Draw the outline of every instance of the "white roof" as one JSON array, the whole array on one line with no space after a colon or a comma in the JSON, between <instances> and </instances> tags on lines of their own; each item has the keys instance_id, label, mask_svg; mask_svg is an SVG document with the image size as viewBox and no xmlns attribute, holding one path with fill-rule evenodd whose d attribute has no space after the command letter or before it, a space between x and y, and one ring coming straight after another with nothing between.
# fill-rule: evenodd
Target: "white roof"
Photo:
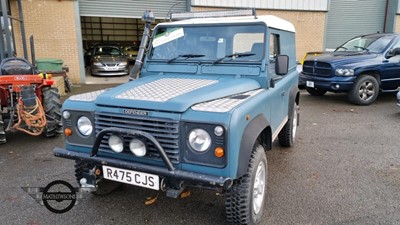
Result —
<instances>
[{"instance_id":1,"label":"white roof","mask_svg":"<svg viewBox=\"0 0 400 225\"><path fill-rule=\"evenodd\" d=\"M216 24L239 23L250 23L255 22L253 23L261 22L266 23L267 27L271 27L277 29L293 32L295 32L295 27L290 22L275 16L271 15L263 15L261 16L257 16L255 19L254 16L228 17L208 18L200 18L184 20L171 22L160 23L160 25L174 24L178 25L180 24L184 25L191 24Z\"/></svg>"}]
</instances>

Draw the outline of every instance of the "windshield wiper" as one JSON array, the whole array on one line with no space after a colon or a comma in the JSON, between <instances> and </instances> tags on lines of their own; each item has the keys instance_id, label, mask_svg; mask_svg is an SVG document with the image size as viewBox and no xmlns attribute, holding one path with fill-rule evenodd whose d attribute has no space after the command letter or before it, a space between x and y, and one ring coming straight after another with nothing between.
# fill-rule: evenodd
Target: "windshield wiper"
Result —
<instances>
[{"instance_id":1,"label":"windshield wiper","mask_svg":"<svg viewBox=\"0 0 400 225\"><path fill-rule=\"evenodd\" d=\"M339 47L334 51L336 51L342 48L346 51L349 49L343 46L341 46Z\"/></svg>"},{"instance_id":2,"label":"windshield wiper","mask_svg":"<svg viewBox=\"0 0 400 225\"><path fill-rule=\"evenodd\" d=\"M233 53L235 54L230 54L216 60L211 63L214 64L215 64L222 61L223 60L227 58L234 58L232 57L237 58L251 56L256 55L253 53Z\"/></svg>"},{"instance_id":3,"label":"windshield wiper","mask_svg":"<svg viewBox=\"0 0 400 225\"><path fill-rule=\"evenodd\" d=\"M179 55L167 61L167 63L170 63L179 58L186 58L184 59L193 58L203 57L206 55L200 54L183 54Z\"/></svg>"}]
</instances>

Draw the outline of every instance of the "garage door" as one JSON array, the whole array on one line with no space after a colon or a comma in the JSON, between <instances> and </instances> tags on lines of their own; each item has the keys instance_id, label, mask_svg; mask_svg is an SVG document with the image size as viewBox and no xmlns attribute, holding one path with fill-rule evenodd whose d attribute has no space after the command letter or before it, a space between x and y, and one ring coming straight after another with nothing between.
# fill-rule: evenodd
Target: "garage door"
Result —
<instances>
[{"instance_id":1,"label":"garage door","mask_svg":"<svg viewBox=\"0 0 400 225\"><path fill-rule=\"evenodd\" d=\"M344 43L344 42L353 37L359 35L379 32L383 32L386 4L386 0L332 0L330 3L330 7L327 16L327 21L325 37L325 48L333 49Z\"/></svg>"},{"instance_id":2,"label":"garage door","mask_svg":"<svg viewBox=\"0 0 400 225\"><path fill-rule=\"evenodd\" d=\"M145 9L152 10L158 19L163 19L167 16L169 11L176 12L183 12L187 11L187 0L142 0L144 1L139 0L133 1L135 0L79 0L79 6L80 16L105 17L139 18L142 16Z\"/></svg>"}]
</instances>

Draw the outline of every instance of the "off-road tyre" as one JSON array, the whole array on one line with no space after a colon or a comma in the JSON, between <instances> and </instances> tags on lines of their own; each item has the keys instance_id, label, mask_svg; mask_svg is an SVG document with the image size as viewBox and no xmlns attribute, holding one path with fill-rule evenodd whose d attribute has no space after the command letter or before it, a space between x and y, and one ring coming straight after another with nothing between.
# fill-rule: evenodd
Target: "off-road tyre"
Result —
<instances>
[{"instance_id":1,"label":"off-road tyre","mask_svg":"<svg viewBox=\"0 0 400 225\"><path fill-rule=\"evenodd\" d=\"M258 143L254 145L249 162L246 174L234 181L232 187L227 191L225 204L227 220L228 224L238 224L255 225L260 223L263 213L266 194L267 174L267 160L263 146ZM255 200L254 195L255 191L254 186L256 184L260 184L261 179L255 180L258 172L260 173L260 177L263 177L263 189L258 185L262 192L262 196L258 200L260 201ZM259 203L256 210L254 205L255 201ZM263 173L258 170L262 168Z\"/></svg>"},{"instance_id":2,"label":"off-road tyre","mask_svg":"<svg viewBox=\"0 0 400 225\"><path fill-rule=\"evenodd\" d=\"M306 90L310 95L315 96L322 96L327 92L326 90L322 90L318 88L314 88L306 87Z\"/></svg>"},{"instance_id":3,"label":"off-road tyre","mask_svg":"<svg viewBox=\"0 0 400 225\"><path fill-rule=\"evenodd\" d=\"M46 122L45 133L46 137L52 137L62 133L61 112L61 107L62 105L60 99L60 95L57 88L53 87L46 87L42 89L43 95L43 103L42 103L46 116L47 124Z\"/></svg>"},{"instance_id":4,"label":"off-road tyre","mask_svg":"<svg viewBox=\"0 0 400 225\"><path fill-rule=\"evenodd\" d=\"M283 147L292 147L294 144L297 130L299 115L299 108L296 102L295 102L291 113L288 120L278 135L279 144Z\"/></svg>"},{"instance_id":5,"label":"off-road tyre","mask_svg":"<svg viewBox=\"0 0 400 225\"><path fill-rule=\"evenodd\" d=\"M109 180L103 179L101 179L97 181L96 187L96 191L92 192L91 193L95 195L103 196L109 194L121 186L121 183L115 182ZM83 177L83 173L87 173L92 169L93 169L94 165L88 162L79 160L75 160L75 177L77 181L77 182L80 186L80 181Z\"/></svg>"},{"instance_id":6,"label":"off-road tyre","mask_svg":"<svg viewBox=\"0 0 400 225\"><path fill-rule=\"evenodd\" d=\"M0 111L0 144L6 143L6 138L4 126L4 122L2 118L1 108Z\"/></svg>"},{"instance_id":7,"label":"off-road tyre","mask_svg":"<svg viewBox=\"0 0 400 225\"><path fill-rule=\"evenodd\" d=\"M353 85L352 89L348 92L348 100L352 103L358 105L363 105L361 106L369 105L375 101L379 93L379 84L377 80L374 76L368 75L362 75L357 79Z\"/></svg>"}]
</instances>

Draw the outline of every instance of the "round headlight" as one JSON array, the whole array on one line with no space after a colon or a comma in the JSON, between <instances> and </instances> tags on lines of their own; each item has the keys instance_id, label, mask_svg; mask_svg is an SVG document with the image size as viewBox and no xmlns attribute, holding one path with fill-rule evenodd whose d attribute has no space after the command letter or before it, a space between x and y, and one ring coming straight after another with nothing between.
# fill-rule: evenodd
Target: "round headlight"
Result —
<instances>
[{"instance_id":1,"label":"round headlight","mask_svg":"<svg viewBox=\"0 0 400 225\"><path fill-rule=\"evenodd\" d=\"M123 141L120 137L115 135L111 135L109 138L108 143L110 147L114 152L118 153L122 152L124 147L123 142Z\"/></svg>"},{"instance_id":2,"label":"round headlight","mask_svg":"<svg viewBox=\"0 0 400 225\"><path fill-rule=\"evenodd\" d=\"M146 155L146 149L145 144L141 141L137 139L132 139L129 145L130 150L135 156L142 157Z\"/></svg>"},{"instance_id":3,"label":"round headlight","mask_svg":"<svg viewBox=\"0 0 400 225\"><path fill-rule=\"evenodd\" d=\"M205 130L201 129L195 129L191 131L188 138L189 144L193 149L199 152L203 152L207 150L208 150L211 144L211 138L210 136Z\"/></svg>"},{"instance_id":4,"label":"round headlight","mask_svg":"<svg viewBox=\"0 0 400 225\"><path fill-rule=\"evenodd\" d=\"M69 119L71 115L69 111L63 111L62 115L64 119Z\"/></svg>"},{"instance_id":5,"label":"round headlight","mask_svg":"<svg viewBox=\"0 0 400 225\"><path fill-rule=\"evenodd\" d=\"M79 131L83 136L87 136L91 135L93 130L93 126L90 120L90 119L85 116L83 116L79 118L77 122L77 127Z\"/></svg>"},{"instance_id":6,"label":"round headlight","mask_svg":"<svg viewBox=\"0 0 400 225\"><path fill-rule=\"evenodd\" d=\"M220 126L216 126L214 129L214 134L217 136L221 136L222 135L224 131L222 127Z\"/></svg>"}]
</instances>

